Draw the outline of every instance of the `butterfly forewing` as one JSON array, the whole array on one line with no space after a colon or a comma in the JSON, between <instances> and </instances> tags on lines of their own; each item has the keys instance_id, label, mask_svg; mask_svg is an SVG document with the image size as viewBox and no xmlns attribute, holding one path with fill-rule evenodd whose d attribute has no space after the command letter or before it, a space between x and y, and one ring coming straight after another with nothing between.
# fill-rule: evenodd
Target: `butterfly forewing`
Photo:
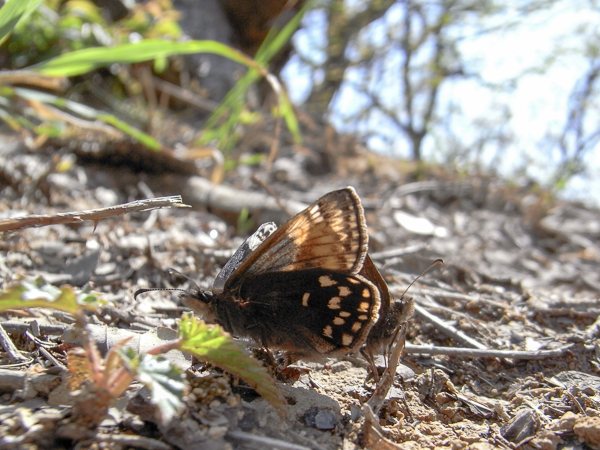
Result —
<instances>
[{"instance_id":1,"label":"butterfly forewing","mask_svg":"<svg viewBox=\"0 0 600 450\"><path fill-rule=\"evenodd\" d=\"M224 291L225 285L232 273L236 271L243 262L261 243L277 229L277 226L272 222L262 224L250 237L249 236L234 253L221 270L216 277L213 283L213 293L220 293Z\"/></svg>"},{"instance_id":2,"label":"butterfly forewing","mask_svg":"<svg viewBox=\"0 0 600 450\"><path fill-rule=\"evenodd\" d=\"M341 273L356 274L361 268L367 252L368 238L363 209L358 196L352 187L330 192L302 211L264 240L261 245L244 260L231 275L225 284L225 288L231 288L239 284L242 279L270 272L286 272L317 268Z\"/></svg>"},{"instance_id":3,"label":"butterfly forewing","mask_svg":"<svg viewBox=\"0 0 600 450\"><path fill-rule=\"evenodd\" d=\"M306 269L292 272L280 272L266 273L244 280L240 289L240 297L244 299L243 307L258 323L275 325L279 328L285 329L287 333L272 333L267 330L264 336L255 337L265 345L283 348L301 354L305 349L322 354L347 353L356 351L363 345L372 326L377 321L380 302L379 292L376 286L360 275L352 275L320 269ZM243 327L248 328L247 322Z\"/></svg>"}]
</instances>

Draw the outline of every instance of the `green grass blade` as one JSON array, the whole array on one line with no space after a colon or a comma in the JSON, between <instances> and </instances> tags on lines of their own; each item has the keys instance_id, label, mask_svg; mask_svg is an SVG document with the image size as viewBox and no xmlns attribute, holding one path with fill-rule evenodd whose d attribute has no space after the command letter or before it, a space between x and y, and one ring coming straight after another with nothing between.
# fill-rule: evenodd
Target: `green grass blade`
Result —
<instances>
[{"instance_id":1,"label":"green grass blade","mask_svg":"<svg viewBox=\"0 0 600 450\"><path fill-rule=\"evenodd\" d=\"M6 2L0 10L0 43L2 43L7 36L15 27L20 20L25 18L39 6L41 0L11 0Z\"/></svg>"},{"instance_id":2,"label":"green grass blade","mask_svg":"<svg viewBox=\"0 0 600 450\"><path fill-rule=\"evenodd\" d=\"M312 2L308 1L280 31L272 28L257 51L256 60L260 63L268 63L290 40L292 36L299 27L304 14L313 7Z\"/></svg>"},{"instance_id":3,"label":"green grass blade","mask_svg":"<svg viewBox=\"0 0 600 450\"><path fill-rule=\"evenodd\" d=\"M102 67L117 63L136 63L176 55L199 53L207 53L219 55L249 67L264 71L258 63L240 52L222 43L207 40L203 41L192 41L178 42L156 39L151 39L133 43L124 44L111 47L94 47L67 53L31 67L31 69L45 75L52 76L75 76L84 74Z\"/></svg>"},{"instance_id":4,"label":"green grass blade","mask_svg":"<svg viewBox=\"0 0 600 450\"><path fill-rule=\"evenodd\" d=\"M264 72L259 73L255 70L249 70L228 93L217 109L211 114L204 127L205 132L198 141L204 145L214 138L219 142L219 146L226 150L235 143L235 135L232 131L238 123L238 118L243 109L246 91L262 76L266 76ZM302 18L312 2L307 2L295 16L280 30L271 30L269 34L258 50L255 59L260 67L266 67L271 60L289 41L300 25ZM297 119L290 101L282 89L274 89L277 93L279 105L279 111L296 143L301 143L301 135Z\"/></svg>"}]
</instances>

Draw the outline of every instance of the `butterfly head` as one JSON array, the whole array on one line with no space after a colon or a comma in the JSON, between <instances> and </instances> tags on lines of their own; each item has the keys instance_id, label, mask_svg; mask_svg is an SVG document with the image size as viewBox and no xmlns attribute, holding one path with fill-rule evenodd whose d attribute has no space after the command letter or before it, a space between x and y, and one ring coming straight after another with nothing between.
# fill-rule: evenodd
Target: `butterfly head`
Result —
<instances>
[{"instance_id":1,"label":"butterfly head","mask_svg":"<svg viewBox=\"0 0 600 450\"><path fill-rule=\"evenodd\" d=\"M215 304L218 300L216 295L211 291L199 289L191 289L193 290L184 291L183 295L181 296L183 304L191 309L202 317L202 319L208 323L216 323L217 319L215 315Z\"/></svg>"},{"instance_id":2,"label":"butterfly head","mask_svg":"<svg viewBox=\"0 0 600 450\"><path fill-rule=\"evenodd\" d=\"M374 325L366 341L365 350L372 355L380 353L387 353L389 347L396 339L398 335L414 314L414 298L404 295L401 299L393 301L389 304L386 314L381 316L379 320Z\"/></svg>"}]
</instances>

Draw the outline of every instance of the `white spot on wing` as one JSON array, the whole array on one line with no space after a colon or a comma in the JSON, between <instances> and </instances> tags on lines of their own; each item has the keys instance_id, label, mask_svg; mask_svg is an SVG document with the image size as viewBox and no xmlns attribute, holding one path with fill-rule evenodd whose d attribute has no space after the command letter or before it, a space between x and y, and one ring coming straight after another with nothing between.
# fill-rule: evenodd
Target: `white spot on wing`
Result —
<instances>
[{"instance_id":1,"label":"white spot on wing","mask_svg":"<svg viewBox=\"0 0 600 450\"><path fill-rule=\"evenodd\" d=\"M307 292L303 294L302 300L302 304L304 307L308 307L308 302L310 297L310 293Z\"/></svg>"},{"instance_id":2,"label":"white spot on wing","mask_svg":"<svg viewBox=\"0 0 600 450\"><path fill-rule=\"evenodd\" d=\"M337 282L327 275L323 275L318 278L319 283L321 287L328 287L333 286L337 284Z\"/></svg>"}]
</instances>

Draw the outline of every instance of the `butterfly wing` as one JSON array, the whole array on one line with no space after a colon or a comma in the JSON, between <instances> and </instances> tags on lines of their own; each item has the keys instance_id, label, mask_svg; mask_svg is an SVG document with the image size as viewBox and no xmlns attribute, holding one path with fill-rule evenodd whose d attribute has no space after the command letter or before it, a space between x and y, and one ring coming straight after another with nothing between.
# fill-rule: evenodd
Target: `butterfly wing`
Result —
<instances>
[{"instance_id":1,"label":"butterfly wing","mask_svg":"<svg viewBox=\"0 0 600 450\"><path fill-rule=\"evenodd\" d=\"M299 213L265 239L256 249L243 260L224 283L224 288L229 289L239 285L243 279L271 272L286 272L317 268L341 273L356 274L362 267L368 246L368 235L363 210L360 199L352 187L347 187L327 194Z\"/></svg>"},{"instance_id":2,"label":"butterfly wing","mask_svg":"<svg viewBox=\"0 0 600 450\"><path fill-rule=\"evenodd\" d=\"M381 322L387 315L390 308L391 300L391 296L386 282L373 262L369 255L367 255L362 268L359 273L360 275L369 280L377 287L380 293L381 306L379 312L380 318L379 322Z\"/></svg>"},{"instance_id":3,"label":"butterfly wing","mask_svg":"<svg viewBox=\"0 0 600 450\"><path fill-rule=\"evenodd\" d=\"M269 222L263 224L249 237L244 241L223 267L216 277L213 283L213 293L220 293L224 291L225 285L230 276L257 247L278 228L273 222Z\"/></svg>"},{"instance_id":4,"label":"butterfly wing","mask_svg":"<svg viewBox=\"0 0 600 450\"><path fill-rule=\"evenodd\" d=\"M379 318L373 326L366 341L365 351L369 362L374 361L374 355L385 350L396 335L400 326L408 321L413 314L414 310L414 302L412 298L403 296L399 300L394 300L389 291L387 284L369 256L367 255L363 267L360 272L360 275L371 281L377 288L380 294L380 301Z\"/></svg>"},{"instance_id":5,"label":"butterfly wing","mask_svg":"<svg viewBox=\"0 0 600 450\"><path fill-rule=\"evenodd\" d=\"M243 315L236 311L221 311L221 316L230 318L229 327L234 334L248 336L266 346L288 350L300 355L316 353L326 355L355 352L363 345L373 324L377 321L380 302L380 295L377 287L361 275L353 275L320 269L305 269L289 272L270 272L245 279L241 286L239 294L243 301L239 302L220 302L218 307L243 309Z\"/></svg>"}]
</instances>

